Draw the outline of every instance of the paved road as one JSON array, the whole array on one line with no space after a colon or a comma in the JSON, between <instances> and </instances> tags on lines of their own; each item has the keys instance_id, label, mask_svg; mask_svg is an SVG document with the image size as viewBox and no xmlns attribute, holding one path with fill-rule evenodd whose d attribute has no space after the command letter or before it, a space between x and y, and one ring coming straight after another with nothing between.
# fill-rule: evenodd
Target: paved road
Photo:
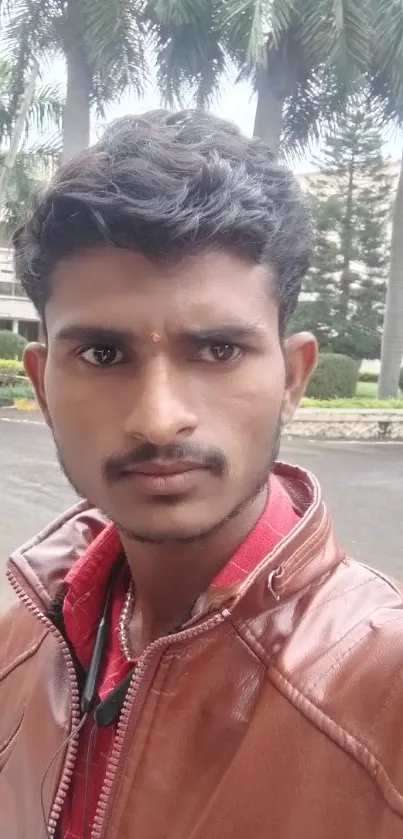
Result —
<instances>
[{"instance_id":1,"label":"paved road","mask_svg":"<svg viewBox=\"0 0 403 839\"><path fill-rule=\"evenodd\" d=\"M403 445L383 444L374 445L329 443L310 443L294 441L284 443L282 457L314 471L322 483L326 497L334 516L339 534L347 550L357 558L390 573L403 580ZM12 594L4 580L3 574L6 558L14 547L27 539L74 501L75 496L60 473L48 431L36 415L15 413L4 409L0 414L0 611L12 600Z\"/></svg>"}]
</instances>

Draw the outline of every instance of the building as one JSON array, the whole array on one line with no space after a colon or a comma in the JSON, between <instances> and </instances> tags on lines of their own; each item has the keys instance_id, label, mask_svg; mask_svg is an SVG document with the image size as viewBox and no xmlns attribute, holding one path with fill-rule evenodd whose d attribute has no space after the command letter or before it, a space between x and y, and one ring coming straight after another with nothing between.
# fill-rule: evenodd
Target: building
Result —
<instances>
[{"instance_id":1,"label":"building","mask_svg":"<svg viewBox=\"0 0 403 839\"><path fill-rule=\"evenodd\" d=\"M9 249L0 247L0 330L10 330L20 334L30 341L38 339L40 331L39 318L33 305L15 278L12 261L12 254Z\"/></svg>"}]
</instances>

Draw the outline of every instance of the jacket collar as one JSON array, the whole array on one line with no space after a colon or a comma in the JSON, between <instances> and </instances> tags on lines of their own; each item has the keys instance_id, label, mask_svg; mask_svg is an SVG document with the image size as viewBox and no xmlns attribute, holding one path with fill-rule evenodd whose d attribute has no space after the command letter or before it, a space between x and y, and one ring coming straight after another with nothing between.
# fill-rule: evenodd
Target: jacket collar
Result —
<instances>
[{"instance_id":1,"label":"jacket collar","mask_svg":"<svg viewBox=\"0 0 403 839\"><path fill-rule=\"evenodd\" d=\"M201 596L196 612L197 617L224 602L230 596L234 607L242 600L246 606L252 595L254 611L257 605L256 594L262 608L266 607L266 598L281 600L324 574L343 559L343 555L333 536L329 514L322 500L320 487L314 476L300 468L279 462L275 468L275 472L287 490L301 518L291 531L232 592L217 590L213 595ZM9 574L42 611L47 612L53 601L63 593L63 582L69 570L108 523L108 519L96 509L83 501L73 507L11 555L8 565Z\"/></svg>"}]
</instances>

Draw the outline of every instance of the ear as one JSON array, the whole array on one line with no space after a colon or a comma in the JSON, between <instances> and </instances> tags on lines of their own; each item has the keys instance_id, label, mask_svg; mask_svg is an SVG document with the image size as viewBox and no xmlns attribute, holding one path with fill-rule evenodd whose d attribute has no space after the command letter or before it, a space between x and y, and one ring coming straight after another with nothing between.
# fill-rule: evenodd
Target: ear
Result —
<instances>
[{"instance_id":1,"label":"ear","mask_svg":"<svg viewBox=\"0 0 403 839\"><path fill-rule=\"evenodd\" d=\"M284 344L284 351L286 367L286 387L283 405L282 416L283 424L286 425L291 421L298 406L304 394L311 375L316 366L318 355L318 348L316 339L311 333L299 333L289 337Z\"/></svg>"},{"instance_id":2,"label":"ear","mask_svg":"<svg viewBox=\"0 0 403 839\"><path fill-rule=\"evenodd\" d=\"M38 404L48 425L51 425L47 404L44 384L47 355L47 349L45 345L38 343L29 343L25 348L23 358L24 366L27 374L33 386Z\"/></svg>"}]
</instances>

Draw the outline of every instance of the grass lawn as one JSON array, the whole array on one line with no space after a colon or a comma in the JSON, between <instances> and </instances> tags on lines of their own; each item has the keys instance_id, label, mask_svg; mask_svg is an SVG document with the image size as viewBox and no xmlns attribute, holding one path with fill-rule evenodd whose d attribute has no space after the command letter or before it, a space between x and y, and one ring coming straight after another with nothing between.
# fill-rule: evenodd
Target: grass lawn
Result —
<instances>
[{"instance_id":1,"label":"grass lawn","mask_svg":"<svg viewBox=\"0 0 403 839\"><path fill-rule=\"evenodd\" d=\"M377 399L377 384L375 383L362 382L358 382L357 386L356 397L370 399Z\"/></svg>"}]
</instances>

